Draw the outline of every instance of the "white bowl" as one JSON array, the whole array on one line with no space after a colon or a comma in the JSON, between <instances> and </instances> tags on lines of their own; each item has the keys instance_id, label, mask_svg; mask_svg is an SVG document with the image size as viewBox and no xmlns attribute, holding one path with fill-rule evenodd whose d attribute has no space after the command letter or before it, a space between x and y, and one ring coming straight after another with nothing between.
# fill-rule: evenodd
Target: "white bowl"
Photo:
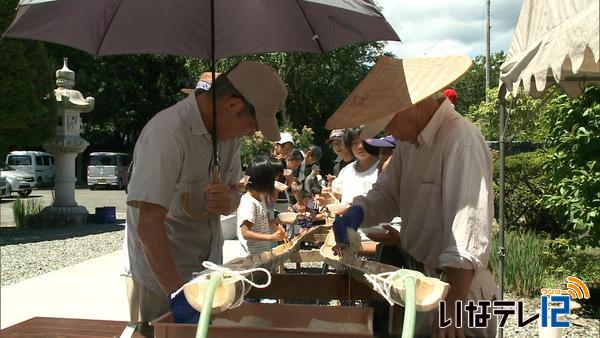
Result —
<instances>
[{"instance_id":1,"label":"white bowl","mask_svg":"<svg viewBox=\"0 0 600 338\"><path fill-rule=\"evenodd\" d=\"M283 171L283 175L285 176L289 176L292 175L293 172L292 169L284 169Z\"/></svg>"},{"instance_id":2,"label":"white bowl","mask_svg":"<svg viewBox=\"0 0 600 338\"><path fill-rule=\"evenodd\" d=\"M329 204L327 205L327 209L334 214L339 214L345 211L350 206L346 203L332 203L334 204Z\"/></svg>"},{"instance_id":3,"label":"white bowl","mask_svg":"<svg viewBox=\"0 0 600 338\"><path fill-rule=\"evenodd\" d=\"M274 188L278 190L279 191L286 191L288 188L289 187L285 184L278 181L274 181Z\"/></svg>"},{"instance_id":4,"label":"white bowl","mask_svg":"<svg viewBox=\"0 0 600 338\"><path fill-rule=\"evenodd\" d=\"M296 220L297 214L293 212L284 212L278 214L278 219L283 223L292 223Z\"/></svg>"}]
</instances>

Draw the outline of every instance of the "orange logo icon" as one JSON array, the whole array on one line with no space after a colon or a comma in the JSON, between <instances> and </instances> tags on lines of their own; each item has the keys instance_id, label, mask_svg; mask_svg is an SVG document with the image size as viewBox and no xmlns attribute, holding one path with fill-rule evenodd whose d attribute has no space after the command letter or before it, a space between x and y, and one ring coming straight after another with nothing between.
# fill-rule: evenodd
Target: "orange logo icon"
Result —
<instances>
[{"instance_id":1,"label":"orange logo icon","mask_svg":"<svg viewBox=\"0 0 600 338\"><path fill-rule=\"evenodd\" d=\"M585 283L579 279L570 275L567 279L567 289L562 291L565 294L569 294L572 299L590 299L590 294L589 289Z\"/></svg>"}]
</instances>

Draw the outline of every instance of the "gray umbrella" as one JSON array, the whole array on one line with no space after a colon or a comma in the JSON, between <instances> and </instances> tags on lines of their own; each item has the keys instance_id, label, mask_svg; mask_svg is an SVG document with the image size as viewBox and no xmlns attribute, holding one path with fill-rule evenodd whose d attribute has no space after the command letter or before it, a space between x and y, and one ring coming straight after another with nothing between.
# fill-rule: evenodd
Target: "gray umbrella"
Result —
<instances>
[{"instance_id":1,"label":"gray umbrella","mask_svg":"<svg viewBox=\"0 0 600 338\"><path fill-rule=\"evenodd\" d=\"M214 79L215 59L237 55L281 51L324 52L357 42L400 39L371 0L107 0L21 0L14 20L3 36L47 41L74 47L95 55L134 54L157 53L197 57L210 59ZM213 123L213 158L214 172L218 172L216 148L216 123Z\"/></svg>"},{"instance_id":2,"label":"gray umbrella","mask_svg":"<svg viewBox=\"0 0 600 338\"><path fill-rule=\"evenodd\" d=\"M97 55L160 53L205 58L217 58L254 53L283 51L324 52L356 42L400 39L371 0L214 0L214 15L210 15L212 0L21 0L14 20L3 36L40 40L66 45ZM214 50L211 46L211 19L214 19Z\"/></svg>"}]
</instances>

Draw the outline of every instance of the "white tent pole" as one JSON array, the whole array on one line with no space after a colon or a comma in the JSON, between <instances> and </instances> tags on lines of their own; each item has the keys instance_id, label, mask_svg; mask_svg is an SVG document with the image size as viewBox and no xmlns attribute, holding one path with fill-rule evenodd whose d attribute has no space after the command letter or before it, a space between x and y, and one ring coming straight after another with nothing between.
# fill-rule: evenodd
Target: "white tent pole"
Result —
<instances>
[{"instance_id":1,"label":"white tent pole","mask_svg":"<svg viewBox=\"0 0 600 338\"><path fill-rule=\"evenodd\" d=\"M504 215L505 211L505 179L504 175L505 167L505 146L504 142L505 138L505 104L506 88L503 84L500 86L499 97L499 160L499 212L498 216L499 222L498 253L497 251L499 265L499 296L500 300L504 300L504 272L505 256L504 239L505 219ZM503 329L499 327L498 334L499 338L503 338Z\"/></svg>"}]
</instances>

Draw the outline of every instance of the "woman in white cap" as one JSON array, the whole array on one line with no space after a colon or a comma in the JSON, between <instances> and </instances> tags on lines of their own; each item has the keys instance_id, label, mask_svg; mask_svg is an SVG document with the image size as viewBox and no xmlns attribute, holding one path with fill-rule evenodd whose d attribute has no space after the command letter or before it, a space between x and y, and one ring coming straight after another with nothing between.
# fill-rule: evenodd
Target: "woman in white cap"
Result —
<instances>
[{"instance_id":1,"label":"woman in white cap","mask_svg":"<svg viewBox=\"0 0 600 338\"><path fill-rule=\"evenodd\" d=\"M397 246L408 258L401 265L420 270L429 275L442 278L450 284L450 290L446 298L446 318L454 318L449 326L442 328L438 322L438 311L416 313L416 333L420 336L447 337L495 337L496 327L495 316L491 317L485 328L473 328L468 325L466 312L462 311L462 325L456 325L455 305L460 301L492 301L496 296L497 288L489 267L492 222L494 217L491 154L479 129L456 112L451 102L445 97L436 98L439 92L462 76L472 66L472 60L465 56L397 60L383 56L325 125L331 129L366 123L365 134L370 137L382 130L399 141L389 166L382 174L366 196L357 196L345 215L336 219L333 226L338 244L347 243L347 228L367 227L390 221L395 215L402 218L401 234L391 228L380 240Z\"/></svg>"},{"instance_id":2,"label":"woman in white cap","mask_svg":"<svg viewBox=\"0 0 600 338\"><path fill-rule=\"evenodd\" d=\"M280 160L284 160L289 157L293 149L294 145L293 137L291 133L287 132L281 132L279 140L275 142L273 151L273 155L276 159Z\"/></svg>"},{"instance_id":3,"label":"woman in white cap","mask_svg":"<svg viewBox=\"0 0 600 338\"><path fill-rule=\"evenodd\" d=\"M334 162L333 171L333 175L327 175L327 179L329 183L338 176L340 171L348 164L354 161L355 159L351 151L344 145L343 140L343 136L346 129L335 129L331 131L329 138L325 143L330 144L332 149L337 156Z\"/></svg>"}]
</instances>

